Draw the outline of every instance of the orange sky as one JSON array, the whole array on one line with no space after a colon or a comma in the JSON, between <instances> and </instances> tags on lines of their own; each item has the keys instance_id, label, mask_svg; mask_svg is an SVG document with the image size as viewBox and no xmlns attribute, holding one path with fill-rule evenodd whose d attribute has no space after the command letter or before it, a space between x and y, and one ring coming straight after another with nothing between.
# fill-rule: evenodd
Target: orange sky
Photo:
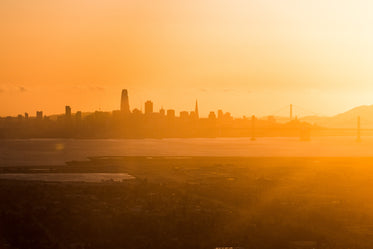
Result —
<instances>
[{"instance_id":1,"label":"orange sky","mask_svg":"<svg viewBox=\"0 0 373 249\"><path fill-rule=\"evenodd\" d=\"M39 109L48 114L64 112L64 105L71 105L73 111L106 110L118 109L121 88L129 89L131 108L138 108L148 99L153 100L156 109L161 107L182 110L193 110L196 97L199 101L201 115L207 115L208 111L222 108L235 116L275 114L276 110L291 103L323 115L331 115L361 104L373 104L373 16L371 12L373 5L370 1L294 0L210 0L188 1L162 0L155 1L91 0L0 0L0 115L15 115L26 111L32 114Z\"/></svg>"}]
</instances>

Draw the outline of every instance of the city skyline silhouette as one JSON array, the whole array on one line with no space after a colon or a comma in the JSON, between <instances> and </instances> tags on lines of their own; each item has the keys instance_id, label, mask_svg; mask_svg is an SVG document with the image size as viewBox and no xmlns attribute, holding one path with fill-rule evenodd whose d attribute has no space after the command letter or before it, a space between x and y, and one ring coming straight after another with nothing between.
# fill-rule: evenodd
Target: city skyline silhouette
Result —
<instances>
[{"instance_id":1,"label":"city skyline silhouette","mask_svg":"<svg viewBox=\"0 0 373 249\"><path fill-rule=\"evenodd\" d=\"M164 0L0 0L0 249L368 249L373 247L373 201L370 197L373 190L373 30L373 1L363 0L346 1L328 0L208 0L186 1Z\"/></svg>"},{"instance_id":2,"label":"city skyline silhouette","mask_svg":"<svg viewBox=\"0 0 373 249\"><path fill-rule=\"evenodd\" d=\"M293 110L299 106L291 104L286 107L289 117L284 117L272 115L264 117L255 115L239 117L233 117L230 112L225 112L221 109L209 112L208 116L200 116L198 100L195 101L194 110L182 110L178 113L173 109L163 109L155 110L153 101L147 100L144 104L144 109L134 107L131 111L130 95L127 89L123 89L120 96L119 109L111 112L97 111L86 113L79 111L73 112L71 106L66 105L64 114L47 116L42 110L37 111L35 116L28 113L14 117L8 117L0 118L0 138L69 137L82 138L86 137L109 138L141 138L154 137L158 138L177 137L250 137L254 141L259 137L276 137L280 136L298 137L303 141L309 141L312 134L318 136L325 136L329 134L350 135L357 129L357 141L361 141L361 115L356 108L336 117L342 126L322 125L322 118L314 116L299 118ZM365 135L373 134L373 129L369 129L370 122L364 117L368 115L362 115L364 122L363 130ZM332 119L326 116L329 123L333 124ZM341 119L343 115L347 117Z\"/></svg>"},{"instance_id":3,"label":"city skyline silhouette","mask_svg":"<svg viewBox=\"0 0 373 249\"><path fill-rule=\"evenodd\" d=\"M280 108L274 109L269 114L255 113L247 110L247 114L242 116L231 116L234 118L248 117L252 115L255 115L262 118L273 117L288 119L290 114L290 121L294 118L305 118L314 116L325 117L332 117L333 115L328 116L322 115L311 110L296 105L288 104ZM127 88L122 90L119 107L113 110L109 111L104 111L100 108L97 110L89 110L84 112L88 113L97 112L97 111L104 112L114 112L120 110L122 113L127 114L134 112L141 113L144 109L144 113L151 112L157 112L154 107L156 102L154 102L150 99L145 101L141 106L135 106L131 111L129 97ZM194 113L188 110L179 110L179 112L187 112L192 115L196 114L199 118L198 98L195 101ZM43 108L36 111L36 116L45 115L50 116L63 115L60 113L52 113L46 114ZM207 110L204 116L207 117L213 112L218 116L223 115L221 107L216 110ZM13 117L17 116L32 117L32 113L24 112L22 114L20 113L13 115L0 116L0 117ZM368 112L369 106L364 105L352 108L351 111L356 112L356 109L366 109L362 111ZM177 113L176 109L171 108L169 109L164 109L162 104L158 111L166 111L168 110ZM68 111L71 116L71 105L65 105L65 116ZM356 117L364 114L355 114ZM79 115L80 115L82 111L78 109ZM296 111L292 110L296 108ZM229 111L227 113L231 115ZM340 115L341 113L336 114ZM145 110L150 109L147 111Z\"/></svg>"}]
</instances>

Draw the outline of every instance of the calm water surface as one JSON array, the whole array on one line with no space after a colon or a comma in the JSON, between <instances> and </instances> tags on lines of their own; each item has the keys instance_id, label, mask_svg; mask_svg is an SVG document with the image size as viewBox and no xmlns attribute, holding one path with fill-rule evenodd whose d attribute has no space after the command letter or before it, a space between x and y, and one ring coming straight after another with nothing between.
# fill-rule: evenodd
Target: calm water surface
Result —
<instances>
[{"instance_id":1,"label":"calm water surface","mask_svg":"<svg viewBox=\"0 0 373 249\"><path fill-rule=\"evenodd\" d=\"M369 156L373 156L373 137L364 137L361 143L357 143L354 137L319 137L307 142L303 142L296 138L259 138L255 141L251 141L250 138L204 138L166 139L24 139L0 140L0 166L25 165L63 165L66 161L77 160L84 160L88 157L99 156L232 156L255 157L285 157L289 156L300 157L329 157L350 156L354 157Z\"/></svg>"}]
</instances>

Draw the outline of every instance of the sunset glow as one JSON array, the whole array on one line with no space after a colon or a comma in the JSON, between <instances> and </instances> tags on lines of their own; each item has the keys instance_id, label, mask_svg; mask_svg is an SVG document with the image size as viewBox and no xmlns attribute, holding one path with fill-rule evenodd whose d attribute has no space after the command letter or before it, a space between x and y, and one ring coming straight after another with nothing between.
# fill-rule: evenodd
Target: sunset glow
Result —
<instances>
[{"instance_id":1,"label":"sunset glow","mask_svg":"<svg viewBox=\"0 0 373 249\"><path fill-rule=\"evenodd\" d=\"M235 116L250 115L271 115L277 107L295 103L321 115L332 115L358 105L372 104L373 76L371 68L373 57L373 35L371 31L373 17L370 13L373 5L370 1L305 1L285 0L225 1L221 0L185 1L160 0L155 3L148 1L91 1L3 0L0 4L0 28L2 36L0 40L0 95L1 115L15 115L26 111L32 113L41 108L47 114L62 113L65 105L69 104L76 110L86 111L119 109L118 92L125 87L131 94L131 109L140 108L147 99L153 99L156 108L191 109L196 98L200 101L200 113L206 117L210 110L225 109Z\"/></svg>"}]
</instances>

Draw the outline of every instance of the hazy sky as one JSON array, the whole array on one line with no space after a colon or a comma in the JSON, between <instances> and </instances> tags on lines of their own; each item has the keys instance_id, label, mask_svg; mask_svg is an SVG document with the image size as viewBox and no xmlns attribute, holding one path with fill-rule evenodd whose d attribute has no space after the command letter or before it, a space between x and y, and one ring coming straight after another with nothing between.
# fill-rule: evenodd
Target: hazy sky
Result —
<instances>
[{"instance_id":1,"label":"hazy sky","mask_svg":"<svg viewBox=\"0 0 373 249\"><path fill-rule=\"evenodd\" d=\"M122 88L128 88L131 108L140 108L147 99L153 100L156 110L162 106L166 109L190 110L194 108L195 99L199 100L201 115L207 115L209 110L223 109L231 112L234 116L275 114L278 109L291 103L320 114L331 115L361 104L373 104L373 5L372 1L314 0L202 0L194 1L160 0L154 1L126 0L0 0L0 115L15 115L26 111L32 114L39 109L48 114L64 112L64 105L71 105L73 111L108 110L119 109L120 92Z\"/></svg>"}]
</instances>

